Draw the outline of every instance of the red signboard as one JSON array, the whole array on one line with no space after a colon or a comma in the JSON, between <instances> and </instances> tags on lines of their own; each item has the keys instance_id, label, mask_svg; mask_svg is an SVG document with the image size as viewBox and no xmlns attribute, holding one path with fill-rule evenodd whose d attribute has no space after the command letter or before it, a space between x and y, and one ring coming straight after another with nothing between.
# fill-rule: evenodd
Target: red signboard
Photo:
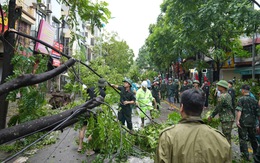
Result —
<instances>
[{"instance_id":1,"label":"red signboard","mask_svg":"<svg viewBox=\"0 0 260 163\"><path fill-rule=\"evenodd\" d=\"M61 52L63 51L63 45L59 43L54 41L54 43L53 47ZM61 56L61 54L53 50L52 50L51 54L56 56L59 57Z\"/></svg>"},{"instance_id":2,"label":"red signboard","mask_svg":"<svg viewBox=\"0 0 260 163\"><path fill-rule=\"evenodd\" d=\"M50 45L53 45L55 35L55 31L52 26L48 24L45 20L41 20L40 23L39 27L38 32L37 38L40 40L45 42ZM42 53L46 54L50 54L51 50L51 49L46 47L38 42L35 45L35 51L40 51Z\"/></svg>"}]
</instances>

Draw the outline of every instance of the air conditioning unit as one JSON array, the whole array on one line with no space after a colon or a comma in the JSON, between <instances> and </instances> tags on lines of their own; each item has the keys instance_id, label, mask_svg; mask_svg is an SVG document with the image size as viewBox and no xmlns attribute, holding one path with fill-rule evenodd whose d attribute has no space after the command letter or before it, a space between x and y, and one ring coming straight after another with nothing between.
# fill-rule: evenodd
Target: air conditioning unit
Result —
<instances>
[{"instance_id":1,"label":"air conditioning unit","mask_svg":"<svg viewBox=\"0 0 260 163\"><path fill-rule=\"evenodd\" d=\"M52 13L52 5L49 3L47 3L46 10L47 13Z\"/></svg>"}]
</instances>

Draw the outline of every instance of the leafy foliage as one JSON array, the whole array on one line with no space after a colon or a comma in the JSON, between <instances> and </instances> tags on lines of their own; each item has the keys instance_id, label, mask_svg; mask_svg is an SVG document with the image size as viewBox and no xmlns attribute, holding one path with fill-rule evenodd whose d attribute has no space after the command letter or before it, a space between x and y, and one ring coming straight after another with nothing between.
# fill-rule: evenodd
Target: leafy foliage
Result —
<instances>
[{"instance_id":1,"label":"leafy foliage","mask_svg":"<svg viewBox=\"0 0 260 163\"><path fill-rule=\"evenodd\" d=\"M150 26L150 34L146 41L146 45L149 52L150 60L159 68L167 68L172 62L176 62L177 58L182 58L186 59L192 57L199 59L204 56L210 58L215 63L212 67L219 72L223 62L234 56L249 56L242 48L239 38L240 36L245 34L249 36L259 30L259 19L255 19L259 16L260 12L252 9L252 6L250 2L245 0L225 1L219 1L211 0L207 1L201 0L197 1L165 0L161 6L161 9L163 13L158 16L157 23ZM193 67L199 67L199 65L205 65L193 62ZM206 68L205 66L200 68Z\"/></svg>"},{"instance_id":2,"label":"leafy foliage","mask_svg":"<svg viewBox=\"0 0 260 163\"><path fill-rule=\"evenodd\" d=\"M46 93L45 92L46 89L44 83L42 83L37 85L24 88L21 88L17 90L10 92L8 96L8 99L12 101L16 101L18 105L18 110L19 108L18 114L13 116L10 120L8 124L10 126L17 125L15 124L20 123L36 119L42 116L46 115L46 110L42 109L42 107L46 104L45 97ZM37 56L31 55L33 56L26 56L18 54L16 54L12 59L12 63L14 66L14 74L7 79L11 80L23 74L26 74L34 72L32 71L39 73L45 72L47 68L47 64L48 58L45 56L35 55ZM34 68L36 64L38 64L38 68ZM16 99L17 95L20 95L19 99ZM22 52L23 47L19 47Z\"/></svg>"}]
</instances>

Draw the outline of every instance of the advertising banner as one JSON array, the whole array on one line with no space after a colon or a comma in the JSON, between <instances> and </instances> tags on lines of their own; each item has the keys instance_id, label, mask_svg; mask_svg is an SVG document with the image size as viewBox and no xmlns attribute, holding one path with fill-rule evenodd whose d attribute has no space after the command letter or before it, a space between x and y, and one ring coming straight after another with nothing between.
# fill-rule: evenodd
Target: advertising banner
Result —
<instances>
[{"instance_id":1,"label":"advertising banner","mask_svg":"<svg viewBox=\"0 0 260 163\"><path fill-rule=\"evenodd\" d=\"M42 19L39 26L37 38L40 40L45 42L49 44L49 45L53 45L55 35L55 31L51 25L46 22L46 21ZM51 49L46 47L40 43L38 41L35 45L35 51L38 51L45 54L49 54L51 53Z\"/></svg>"}]
</instances>

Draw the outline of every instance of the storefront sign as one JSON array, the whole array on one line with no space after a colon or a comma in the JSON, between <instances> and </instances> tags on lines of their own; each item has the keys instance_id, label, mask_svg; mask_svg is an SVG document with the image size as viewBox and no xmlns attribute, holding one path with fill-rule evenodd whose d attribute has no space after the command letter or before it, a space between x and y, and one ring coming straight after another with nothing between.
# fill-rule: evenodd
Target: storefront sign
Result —
<instances>
[{"instance_id":1,"label":"storefront sign","mask_svg":"<svg viewBox=\"0 0 260 163\"><path fill-rule=\"evenodd\" d=\"M50 45L53 45L55 35L55 31L52 26L45 21L46 20L41 20L40 23L39 27L38 32L37 38L40 40L45 42ZM38 42L35 45L35 51L40 51L42 53L46 54L50 54L51 50L51 49L46 47Z\"/></svg>"},{"instance_id":2,"label":"storefront sign","mask_svg":"<svg viewBox=\"0 0 260 163\"><path fill-rule=\"evenodd\" d=\"M63 45L55 41L54 40L54 44L53 47L61 52L63 51ZM54 50L52 50L51 55L55 55L53 56L56 57L60 58L61 56L62 55Z\"/></svg>"}]
</instances>

